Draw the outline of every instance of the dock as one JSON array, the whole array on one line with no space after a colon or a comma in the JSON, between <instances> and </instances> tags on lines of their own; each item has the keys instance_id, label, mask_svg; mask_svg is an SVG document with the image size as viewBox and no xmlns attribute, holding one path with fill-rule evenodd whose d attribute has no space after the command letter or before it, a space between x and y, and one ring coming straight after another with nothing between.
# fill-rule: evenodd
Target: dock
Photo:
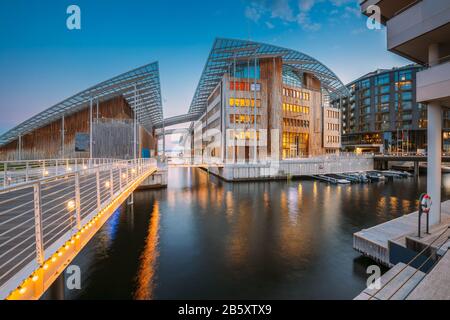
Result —
<instances>
[{"instance_id":1,"label":"dock","mask_svg":"<svg viewBox=\"0 0 450 320\"><path fill-rule=\"evenodd\" d=\"M399 244L405 241L406 236L407 237L415 236L417 234L418 222L418 211L410 214L400 217L379 225L358 232L353 235L353 247L355 250L379 263L391 268L396 264L391 262L390 250L393 246L393 244ZM450 201L447 201L441 204L442 220L441 225L446 225L450 224ZM422 224L423 230L425 230L426 218L424 214L422 217Z\"/></svg>"},{"instance_id":2,"label":"dock","mask_svg":"<svg viewBox=\"0 0 450 320\"><path fill-rule=\"evenodd\" d=\"M450 300L450 254L447 250L447 252L439 262L423 280L418 285L411 293L406 300Z\"/></svg>"},{"instance_id":3,"label":"dock","mask_svg":"<svg viewBox=\"0 0 450 320\"><path fill-rule=\"evenodd\" d=\"M399 263L383 275L380 279L381 289L371 289L367 288L361 293L353 300L405 300L408 296L425 277L425 273L417 270L414 268L403 263Z\"/></svg>"}]
</instances>

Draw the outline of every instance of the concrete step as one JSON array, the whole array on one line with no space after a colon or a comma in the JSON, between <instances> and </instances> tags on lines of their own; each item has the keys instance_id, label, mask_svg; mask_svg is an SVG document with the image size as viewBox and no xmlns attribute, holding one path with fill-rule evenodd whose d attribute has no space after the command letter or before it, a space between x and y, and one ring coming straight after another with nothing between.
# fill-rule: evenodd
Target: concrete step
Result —
<instances>
[{"instance_id":1,"label":"concrete step","mask_svg":"<svg viewBox=\"0 0 450 320\"><path fill-rule=\"evenodd\" d=\"M353 300L405 300L407 297L422 280L426 274L416 269L403 263L399 263L392 268L381 277L381 290L367 288Z\"/></svg>"}]
</instances>

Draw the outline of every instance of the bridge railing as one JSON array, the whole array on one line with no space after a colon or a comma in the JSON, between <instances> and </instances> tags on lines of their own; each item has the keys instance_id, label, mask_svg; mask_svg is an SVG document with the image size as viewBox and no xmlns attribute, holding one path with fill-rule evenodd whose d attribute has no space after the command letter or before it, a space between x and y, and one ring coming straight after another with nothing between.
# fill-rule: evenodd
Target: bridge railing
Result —
<instances>
[{"instance_id":1,"label":"bridge railing","mask_svg":"<svg viewBox=\"0 0 450 320\"><path fill-rule=\"evenodd\" d=\"M91 166L81 166L76 170L26 183L12 186L0 190L0 299L6 297L8 292L14 289L35 270L55 255L56 251L61 247L87 224L116 197L118 196L141 176L157 168L156 159L139 159L128 161L108 161L101 165Z\"/></svg>"},{"instance_id":2,"label":"bridge railing","mask_svg":"<svg viewBox=\"0 0 450 320\"><path fill-rule=\"evenodd\" d=\"M86 169L112 163L119 162L122 160L112 159L105 159L101 158L89 159L80 158L78 159L52 159L34 160L10 161L0 162L0 188L4 188L13 185L41 179L79 170L80 169Z\"/></svg>"}]
</instances>

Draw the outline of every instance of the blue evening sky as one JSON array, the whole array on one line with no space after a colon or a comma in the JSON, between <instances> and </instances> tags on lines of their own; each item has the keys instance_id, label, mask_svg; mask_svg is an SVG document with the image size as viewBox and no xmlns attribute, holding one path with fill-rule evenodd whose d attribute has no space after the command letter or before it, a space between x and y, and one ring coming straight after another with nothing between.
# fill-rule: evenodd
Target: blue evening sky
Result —
<instances>
[{"instance_id":1,"label":"blue evening sky","mask_svg":"<svg viewBox=\"0 0 450 320\"><path fill-rule=\"evenodd\" d=\"M2 0L0 6L0 134L35 114L90 86L133 68L158 60L160 64L163 100L165 116L173 116L187 111L210 49L216 37L250 39L299 50L314 57L329 67L346 83L374 69L404 65L410 62L386 51L386 30L369 30L366 26L366 20L359 12L358 0L231 0L227 1L137 0ZM70 31L66 28L66 8L74 3L81 8L82 30Z\"/></svg>"}]
</instances>

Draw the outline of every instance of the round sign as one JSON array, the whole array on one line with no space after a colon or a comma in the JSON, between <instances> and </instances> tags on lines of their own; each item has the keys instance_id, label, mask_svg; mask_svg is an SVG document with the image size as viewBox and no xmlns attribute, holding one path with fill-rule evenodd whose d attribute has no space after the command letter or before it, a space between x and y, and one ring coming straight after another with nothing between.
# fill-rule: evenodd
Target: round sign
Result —
<instances>
[{"instance_id":1,"label":"round sign","mask_svg":"<svg viewBox=\"0 0 450 320\"><path fill-rule=\"evenodd\" d=\"M431 198L428 194L423 194L425 195L422 195L420 203L422 207L423 212L428 214L431 208L432 203Z\"/></svg>"}]
</instances>

